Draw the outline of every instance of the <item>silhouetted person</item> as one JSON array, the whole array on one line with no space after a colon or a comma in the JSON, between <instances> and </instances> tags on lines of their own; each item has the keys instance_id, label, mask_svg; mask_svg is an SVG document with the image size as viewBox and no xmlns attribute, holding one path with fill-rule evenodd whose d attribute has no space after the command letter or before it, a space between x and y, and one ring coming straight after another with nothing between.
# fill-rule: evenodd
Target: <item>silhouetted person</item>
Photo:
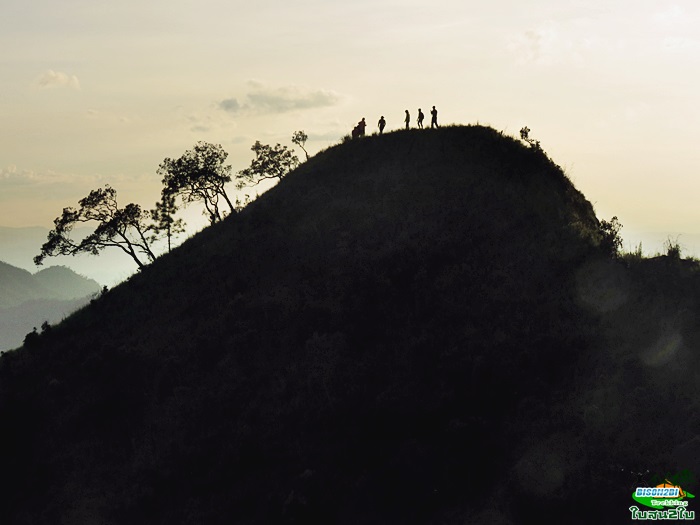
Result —
<instances>
[{"instance_id":1,"label":"silhouetted person","mask_svg":"<svg viewBox=\"0 0 700 525\"><path fill-rule=\"evenodd\" d=\"M405 121L406 129L409 129L410 125L410 115L408 110L405 110Z\"/></svg>"},{"instance_id":2,"label":"silhouetted person","mask_svg":"<svg viewBox=\"0 0 700 525\"><path fill-rule=\"evenodd\" d=\"M386 125L386 122L384 116L381 116L378 122L379 132L380 136L382 134L384 129Z\"/></svg>"},{"instance_id":3,"label":"silhouetted person","mask_svg":"<svg viewBox=\"0 0 700 525\"><path fill-rule=\"evenodd\" d=\"M424 115L421 109L419 107L418 111L417 124L418 128L423 129L423 125Z\"/></svg>"},{"instance_id":4,"label":"silhouetted person","mask_svg":"<svg viewBox=\"0 0 700 525\"><path fill-rule=\"evenodd\" d=\"M365 118L363 117L357 126L358 130L358 134L360 137L365 136L365 131L366 125Z\"/></svg>"},{"instance_id":5,"label":"silhouetted person","mask_svg":"<svg viewBox=\"0 0 700 525\"><path fill-rule=\"evenodd\" d=\"M435 106L432 106L431 115L431 128L438 128L439 126L437 120L438 111L436 110Z\"/></svg>"},{"instance_id":6,"label":"silhouetted person","mask_svg":"<svg viewBox=\"0 0 700 525\"><path fill-rule=\"evenodd\" d=\"M529 138L529 133L531 130L526 126L522 128L521 128L520 132L521 138L522 140L526 140L526 142Z\"/></svg>"}]
</instances>

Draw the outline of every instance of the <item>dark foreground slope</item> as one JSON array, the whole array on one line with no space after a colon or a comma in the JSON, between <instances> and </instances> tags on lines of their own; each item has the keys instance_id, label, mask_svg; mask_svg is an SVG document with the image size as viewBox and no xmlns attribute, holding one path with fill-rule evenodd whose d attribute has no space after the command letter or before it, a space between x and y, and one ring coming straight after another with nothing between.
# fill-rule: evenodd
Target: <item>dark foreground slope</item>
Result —
<instances>
[{"instance_id":1,"label":"dark foreground slope","mask_svg":"<svg viewBox=\"0 0 700 525\"><path fill-rule=\"evenodd\" d=\"M616 524L629 515L628 481L618 472L640 467L642 451L659 444L660 434L619 433L625 407L606 410L611 388L640 380L641 366L629 359L622 380L616 360L610 376L603 314L619 311L631 292L619 300L609 297L624 279L600 256L597 220L590 205L547 157L485 127L462 127L428 131L400 132L345 144L320 153L238 215L208 229L25 348L3 356L0 366L0 475L3 479L1 523L222 523L532 523L544 510L558 523L602 523L612 507ZM595 487L616 493L592 505L583 490Z\"/></svg>"}]
</instances>

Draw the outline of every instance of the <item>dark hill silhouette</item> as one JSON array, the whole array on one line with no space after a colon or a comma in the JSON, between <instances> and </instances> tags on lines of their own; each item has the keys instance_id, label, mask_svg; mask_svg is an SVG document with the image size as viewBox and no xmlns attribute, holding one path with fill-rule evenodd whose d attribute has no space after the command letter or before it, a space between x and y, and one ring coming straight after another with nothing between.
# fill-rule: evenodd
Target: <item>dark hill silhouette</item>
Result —
<instances>
[{"instance_id":1,"label":"dark hill silhouette","mask_svg":"<svg viewBox=\"0 0 700 525\"><path fill-rule=\"evenodd\" d=\"M203 231L60 325L0 360L0 474L3 480L0 521L11 523L407 523L618 523L629 516L631 469L677 466L656 448L667 441L667 429L642 424L643 407L630 392L669 400L673 392L657 383L678 370L636 362L609 320L616 319L634 336L635 310L623 307L643 290L626 268L603 258L597 220L590 204L547 156L489 128L472 126L397 132L350 142L317 154L239 214ZM672 418L691 406L679 398L677 405L663 405ZM693 436L676 428L671 432L679 445ZM657 425L665 412L651 402Z\"/></svg>"}]
</instances>

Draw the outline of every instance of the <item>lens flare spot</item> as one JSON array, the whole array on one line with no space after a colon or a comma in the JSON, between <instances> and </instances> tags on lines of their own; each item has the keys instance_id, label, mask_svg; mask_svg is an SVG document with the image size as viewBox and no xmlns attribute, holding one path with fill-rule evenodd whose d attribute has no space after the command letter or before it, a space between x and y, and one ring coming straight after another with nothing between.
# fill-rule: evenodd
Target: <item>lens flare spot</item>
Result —
<instances>
[{"instance_id":1,"label":"lens flare spot","mask_svg":"<svg viewBox=\"0 0 700 525\"><path fill-rule=\"evenodd\" d=\"M642 353L641 358L646 365L656 367L664 365L668 363L675 357L682 346L683 342L682 336L676 332L662 335L654 345Z\"/></svg>"}]
</instances>

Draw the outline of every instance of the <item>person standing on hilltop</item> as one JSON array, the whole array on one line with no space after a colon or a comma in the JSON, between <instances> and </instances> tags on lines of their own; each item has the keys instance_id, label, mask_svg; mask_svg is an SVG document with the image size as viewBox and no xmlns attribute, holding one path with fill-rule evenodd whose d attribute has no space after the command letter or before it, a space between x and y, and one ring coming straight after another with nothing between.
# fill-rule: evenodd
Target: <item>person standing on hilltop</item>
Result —
<instances>
[{"instance_id":1,"label":"person standing on hilltop","mask_svg":"<svg viewBox=\"0 0 700 525\"><path fill-rule=\"evenodd\" d=\"M435 107L436 106L432 106L431 115L431 128L438 128L439 126L437 121L437 117L438 113Z\"/></svg>"},{"instance_id":2,"label":"person standing on hilltop","mask_svg":"<svg viewBox=\"0 0 700 525\"><path fill-rule=\"evenodd\" d=\"M365 131L366 125L365 118L363 117L357 126L358 132L358 136L363 137L361 136L365 136Z\"/></svg>"},{"instance_id":3,"label":"person standing on hilltop","mask_svg":"<svg viewBox=\"0 0 700 525\"><path fill-rule=\"evenodd\" d=\"M406 129L409 129L410 125L410 117L409 110L406 109L405 112L405 121Z\"/></svg>"},{"instance_id":4,"label":"person standing on hilltop","mask_svg":"<svg viewBox=\"0 0 700 525\"><path fill-rule=\"evenodd\" d=\"M386 123L384 116L381 116L378 122L379 132L380 136L382 134L385 127Z\"/></svg>"},{"instance_id":5,"label":"person standing on hilltop","mask_svg":"<svg viewBox=\"0 0 700 525\"><path fill-rule=\"evenodd\" d=\"M420 107L418 110L417 123L417 125L419 129L423 129L423 125L424 115Z\"/></svg>"}]
</instances>

